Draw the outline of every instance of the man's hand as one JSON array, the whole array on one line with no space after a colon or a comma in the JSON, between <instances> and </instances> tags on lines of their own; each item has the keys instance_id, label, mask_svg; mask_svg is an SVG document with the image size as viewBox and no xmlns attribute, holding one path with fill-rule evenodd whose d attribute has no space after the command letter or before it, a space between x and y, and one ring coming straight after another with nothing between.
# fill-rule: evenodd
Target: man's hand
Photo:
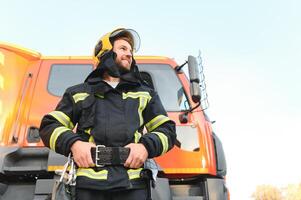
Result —
<instances>
[{"instance_id":1,"label":"man's hand","mask_svg":"<svg viewBox=\"0 0 301 200\"><path fill-rule=\"evenodd\" d=\"M95 164L93 162L91 154L91 148L96 146L95 145L95 144L87 142L80 141L76 141L71 147L71 151L73 155L73 158L76 163L78 166L79 167L86 167L86 168L95 166Z\"/></svg>"},{"instance_id":2,"label":"man's hand","mask_svg":"<svg viewBox=\"0 0 301 200\"><path fill-rule=\"evenodd\" d=\"M144 145L139 143L138 144L132 143L129 144L124 147L130 148L130 153L124 165L125 167L130 168L138 168L142 166L147 158L148 158L148 153Z\"/></svg>"}]
</instances>

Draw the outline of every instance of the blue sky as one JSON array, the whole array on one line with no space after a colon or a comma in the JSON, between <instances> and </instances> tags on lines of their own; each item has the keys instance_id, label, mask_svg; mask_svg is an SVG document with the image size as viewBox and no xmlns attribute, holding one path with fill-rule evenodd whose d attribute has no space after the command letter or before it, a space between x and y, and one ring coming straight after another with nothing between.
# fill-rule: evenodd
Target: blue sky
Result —
<instances>
[{"instance_id":1,"label":"blue sky","mask_svg":"<svg viewBox=\"0 0 301 200\"><path fill-rule=\"evenodd\" d=\"M233 200L249 199L257 184L274 184L278 186L301 182L301 162L299 158L301 131L300 125L301 101L301 86L300 82L301 68L301 15L300 10L301 4L298 0L276 1L267 0L243 1L234 0L226 1L205 1L195 0L178 2L172 1L113 1L56 0L42 1L33 0L21 1L13 0L7 1L1 0L0 25L0 41L14 43L40 52L44 55L90 55L95 43L102 34L118 27L129 27L138 31L142 39L141 48L138 55L161 55L174 58L179 63L183 63L189 54L196 55L200 49L202 53L210 105L208 112L211 119L218 121L214 125L215 131L220 137L223 142L226 153L228 165L228 182Z\"/></svg>"}]
</instances>

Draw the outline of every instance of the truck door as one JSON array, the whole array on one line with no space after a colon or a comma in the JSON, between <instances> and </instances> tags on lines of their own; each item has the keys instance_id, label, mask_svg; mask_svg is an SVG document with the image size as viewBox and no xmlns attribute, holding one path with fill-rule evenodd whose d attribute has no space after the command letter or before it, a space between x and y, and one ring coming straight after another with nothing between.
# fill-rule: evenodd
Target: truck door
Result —
<instances>
[{"instance_id":1,"label":"truck door","mask_svg":"<svg viewBox=\"0 0 301 200\"><path fill-rule=\"evenodd\" d=\"M23 146L44 146L39 136L38 129L40 125L41 120L44 115L54 110L58 102L61 98L65 90L69 87L83 82L87 76L93 69L92 61L89 59L47 59L42 61L41 68L39 73L35 90L33 97L31 108L28 119L26 139L24 139Z\"/></svg>"}]
</instances>

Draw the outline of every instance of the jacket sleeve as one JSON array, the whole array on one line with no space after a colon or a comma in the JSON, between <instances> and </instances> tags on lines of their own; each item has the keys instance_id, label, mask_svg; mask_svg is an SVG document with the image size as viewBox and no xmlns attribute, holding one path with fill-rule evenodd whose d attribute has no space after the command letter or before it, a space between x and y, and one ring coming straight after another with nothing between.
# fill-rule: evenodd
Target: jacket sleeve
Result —
<instances>
[{"instance_id":1,"label":"jacket sleeve","mask_svg":"<svg viewBox=\"0 0 301 200\"><path fill-rule=\"evenodd\" d=\"M148 132L140 138L139 143L142 143L146 148L148 152L148 157L151 158L156 157L162 155L168 151L175 145L176 137L175 122L169 119L157 93L154 91L152 97L143 112L143 116L146 128Z\"/></svg>"},{"instance_id":2,"label":"jacket sleeve","mask_svg":"<svg viewBox=\"0 0 301 200\"><path fill-rule=\"evenodd\" d=\"M78 140L82 140L80 136L72 131L76 123L74 109L75 104L73 99L70 93L66 92L65 93L54 111L51 112L44 116L41 122L39 132L45 146L49 147L49 148L58 153L62 154L66 156L70 153L70 149L73 143Z\"/></svg>"}]
</instances>

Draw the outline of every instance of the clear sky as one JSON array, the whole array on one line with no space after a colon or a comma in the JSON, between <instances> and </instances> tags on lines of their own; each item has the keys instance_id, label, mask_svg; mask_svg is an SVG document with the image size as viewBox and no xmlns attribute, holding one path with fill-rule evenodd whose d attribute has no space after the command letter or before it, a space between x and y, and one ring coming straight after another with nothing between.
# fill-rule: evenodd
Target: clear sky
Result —
<instances>
[{"instance_id":1,"label":"clear sky","mask_svg":"<svg viewBox=\"0 0 301 200\"><path fill-rule=\"evenodd\" d=\"M180 1L138 1L64 0L28 0L24 1L12 0L0 0L0 41L14 43L40 52L44 55L90 55L96 42L101 35L118 27L129 27L138 31L142 39L141 48L138 55L161 55L174 58L179 63L183 63L189 54L197 56L200 49L202 54L210 105L208 112L211 119L216 121L213 127L223 142L228 164L228 184L233 200L240 200L249 199L257 184L272 184L283 187L289 183L301 183L301 173L300 143L301 135L301 58L301 2L297 0L264 0L242 1L235 0L221 1L204 1L200 0Z\"/></svg>"}]
</instances>

